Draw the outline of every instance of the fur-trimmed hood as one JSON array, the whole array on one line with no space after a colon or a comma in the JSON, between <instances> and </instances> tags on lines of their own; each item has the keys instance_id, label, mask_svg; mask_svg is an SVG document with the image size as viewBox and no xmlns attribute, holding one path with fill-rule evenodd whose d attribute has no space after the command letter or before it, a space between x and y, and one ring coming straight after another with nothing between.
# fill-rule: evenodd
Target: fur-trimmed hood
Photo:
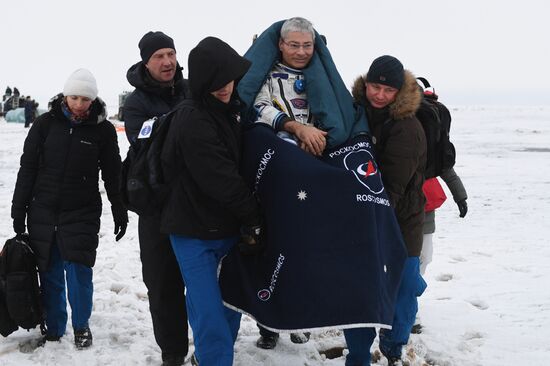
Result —
<instances>
[{"instance_id":1,"label":"fur-trimmed hood","mask_svg":"<svg viewBox=\"0 0 550 366\"><path fill-rule=\"evenodd\" d=\"M391 119L400 120L414 116L421 103L422 97L419 86L413 73L408 70L404 70L404 84L397 94L395 101L389 105L389 114ZM356 103L364 107L368 105L365 87L366 75L362 75L357 78L354 83L352 89L352 94Z\"/></svg>"}]
</instances>

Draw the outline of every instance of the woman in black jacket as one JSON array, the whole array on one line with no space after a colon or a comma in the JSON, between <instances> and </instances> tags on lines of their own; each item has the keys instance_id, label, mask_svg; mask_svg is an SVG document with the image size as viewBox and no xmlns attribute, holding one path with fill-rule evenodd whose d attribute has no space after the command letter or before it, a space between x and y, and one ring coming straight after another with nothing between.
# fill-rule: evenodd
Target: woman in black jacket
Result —
<instances>
[{"instance_id":1,"label":"woman in black jacket","mask_svg":"<svg viewBox=\"0 0 550 366\"><path fill-rule=\"evenodd\" d=\"M63 92L52 99L49 111L35 120L26 138L12 203L12 215L15 234L25 233L25 219L27 219L31 246L36 254L40 275L47 333L41 342L58 340L65 332L67 320L65 284L66 279L76 345L79 349L88 347L93 343L88 321L91 314L93 289L92 278L92 268L95 262L102 203L98 185L100 169L114 218L116 241L125 234L128 218L120 197L120 179L121 163L115 127L106 120L105 104L98 98L95 78L87 69L77 69L66 81Z\"/></svg>"},{"instance_id":2,"label":"woman in black jacket","mask_svg":"<svg viewBox=\"0 0 550 366\"><path fill-rule=\"evenodd\" d=\"M186 299L189 322L193 331L196 357L201 365L233 365L233 346L240 324L240 314L223 306L217 278L217 270L220 260L238 241L240 231L246 243L256 244L259 233L259 210L255 199L239 173L239 165L241 158L241 125L238 118L239 100L234 92L237 82L248 70L250 62L238 55L229 45L214 37L203 39L189 54L189 79L193 100L186 102L174 116L162 154L163 171L171 174L172 190L162 213L161 231L168 233L187 289Z\"/></svg>"}]
</instances>

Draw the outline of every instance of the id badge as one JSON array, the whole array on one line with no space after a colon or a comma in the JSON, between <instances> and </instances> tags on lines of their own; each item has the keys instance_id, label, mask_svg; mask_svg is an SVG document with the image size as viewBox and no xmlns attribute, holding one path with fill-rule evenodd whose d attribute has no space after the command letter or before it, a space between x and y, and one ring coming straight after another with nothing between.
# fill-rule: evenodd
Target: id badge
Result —
<instances>
[{"instance_id":1,"label":"id badge","mask_svg":"<svg viewBox=\"0 0 550 366\"><path fill-rule=\"evenodd\" d=\"M138 139L145 139L150 137L153 129L153 126L156 120L156 117L152 119L146 120L142 125L141 129L138 136Z\"/></svg>"}]
</instances>

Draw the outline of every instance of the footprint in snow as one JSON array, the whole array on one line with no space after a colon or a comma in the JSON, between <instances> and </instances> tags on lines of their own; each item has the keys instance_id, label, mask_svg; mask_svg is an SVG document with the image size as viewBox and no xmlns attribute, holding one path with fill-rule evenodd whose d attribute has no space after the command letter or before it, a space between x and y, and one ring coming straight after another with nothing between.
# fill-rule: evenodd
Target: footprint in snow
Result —
<instances>
[{"instance_id":1,"label":"footprint in snow","mask_svg":"<svg viewBox=\"0 0 550 366\"><path fill-rule=\"evenodd\" d=\"M480 256L488 257L492 257L492 254L491 254L477 251L473 251L475 252L472 252L472 254Z\"/></svg>"},{"instance_id":2,"label":"footprint in snow","mask_svg":"<svg viewBox=\"0 0 550 366\"><path fill-rule=\"evenodd\" d=\"M477 299L471 299L466 301L477 308L481 310L485 310L489 308L488 304L485 302L481 300Z\"/></svg>"},{"instance_id":3,"label":"footprint in snow","mask_svg":"<svg viewBox=\"0 0 550 366\"><path fill-rule=\"evenodd\" d=\"M482 339L484 338L484 334L480 332L476 331L469 331L471 332L466 332L462 337L464 340L469 341L469 340Z\"/></svg>"},{"instance_id":4,"label":"footprint in snow","mask_svg":"<svg viewBox=\"0 0 550 366\"><path fill-rule=\"evenodd\" d=\"M468 260L462 256L458 255L453 255L455 256L451 256L451 260L452 260L456 262L465 262Z\"/></svg>"},{"instance_id":5,"label":"footprint in snow","mask_svg":"<svg viewBox=\"0 0 550 366\"><path fill-rule=\"evenodd\" d=\"M531 269L527 267L515 266L507 266L509 267L504 267L508 270L513 272L524 273L530 273L531 271Z\"/></svg>"},{"instance_id":6,"label":"footprint in snow","mask_svg":"<svg viewBox=\"0 0 550 366\"><path fill-rule=\"evenodd\" d=\"M454 278L453 274L441 274L437 276L436 279L438 281L446 282L452 280Z\"/></svg>"}]
</instances>

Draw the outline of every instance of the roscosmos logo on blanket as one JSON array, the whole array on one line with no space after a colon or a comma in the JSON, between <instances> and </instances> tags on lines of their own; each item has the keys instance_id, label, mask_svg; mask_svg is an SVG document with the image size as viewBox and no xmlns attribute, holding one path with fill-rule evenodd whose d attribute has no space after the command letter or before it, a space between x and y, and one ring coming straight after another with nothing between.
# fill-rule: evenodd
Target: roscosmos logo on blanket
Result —
<instances>
[{"instance_id":1,"label":"roscosmos logo on blanket","mask_svg":"<svg viewBox=\"0 0 550 366\"><path fill-rule=\"evenodd\" d=\"M260 300L265 301L269 300L271 296L275 289L278 276L281 269L283 265L285 259L284 255L280 254L279 253L279 257L277 259L276 265L271 277L270 284L268 287L260 290L257 295Z\"/></svg>"},{"instance_id":2,"label":"roscosmos logo on blanket","mask_svg":"<svg viewBox=\"0 0 550 366\"><path fill-rule=\"evenodd\" d=\"M383 192L384 188L382 181L380 172L372 154L367 149L359 149L347 153L347 154L343 159L343 163L346 169L353 173L358 181L368 189L372 194L379 194Z\"/></svg>"}]
</instances>

